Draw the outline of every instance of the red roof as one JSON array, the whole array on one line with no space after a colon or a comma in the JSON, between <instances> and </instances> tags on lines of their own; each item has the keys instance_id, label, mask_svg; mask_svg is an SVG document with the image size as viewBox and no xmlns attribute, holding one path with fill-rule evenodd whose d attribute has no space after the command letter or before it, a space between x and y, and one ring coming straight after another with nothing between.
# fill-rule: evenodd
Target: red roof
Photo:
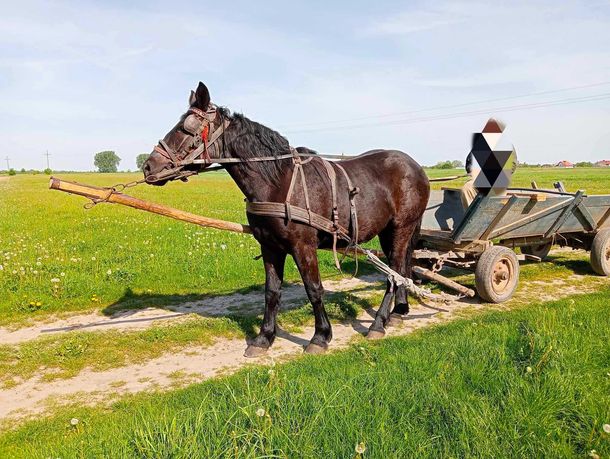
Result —
<instances>
[{"instance_id":1,"label":"red roof","mask_svg":"<svg viewBox=\"0 0 610 459\"><path fill-rule=\"evenodd\" d=\"M569 161L565 160L563 160L558 163L557 162L557 166L562 167L570 167L575 165Z\"/></svg>"},{"instance_id":2,"label":"red roof","mask_svg":"<svg viewBox=\"0 0 610 459\"><path fill-rule=\"evenodd\" d=\"M596 165L610 166L610 160L601 160L597 162Z\"/></svg>"}]
</instances>

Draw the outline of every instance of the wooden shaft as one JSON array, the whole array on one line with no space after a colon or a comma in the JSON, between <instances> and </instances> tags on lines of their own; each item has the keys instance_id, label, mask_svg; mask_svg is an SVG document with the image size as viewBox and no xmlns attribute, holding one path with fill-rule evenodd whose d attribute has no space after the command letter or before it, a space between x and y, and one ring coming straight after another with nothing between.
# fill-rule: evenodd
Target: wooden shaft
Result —
<instances>
[{"instance_id":1,"label":"wooden shaft","mask_svg":"<svg viewBox=\"0 0 610 459\"><path fill-rule=\"evenodd\" d=\"M93 200L100 200L120 204L137 209L146 211L195 224L204 227L208 227L240 233L252 234L249 226L221 220L204 217L159 204L153 203L104 188L81 184L74 182L65 181L52 177L50 181L50 189L58 190L86 197Z\"/></svg>"},{"instance_id":2,"label":"wooden shaft","mask_svg":"<svg viewBox=\"0 0 610 459\"><path fill-rule=\"evenodd\" d=\"M469 297L475 297L475 291L459 284L443 276L428 269L423 268L418 266L413 266L413 272L421 276L426 278L437 282L445 286L461 293Z\"/></svg>"},{"instance_id":3,"label":"wooden shaft","mask_svg":"<svg viewBox=\"0 0 610 459\"><path fill-rule=\"evenodd\" d=\"M105 188L71 182L52 177L50 181L50 189L58 190L88 198L95 201L99 200L123 205L137 209L169 217L174 219L191 223L201 226L241 233L252 234L250 226L201 216L162 205L146 201ZM467 296L472 297L476 295L474 291L462 286L455 282L430 270L414 266L413 271L419 275L440 283ZM353 250L338 249L342 252L347 252L347 255L354 256ZM378 256L382 256L381 252L372 250ZM361 255L365 253L358 249L357 253Z\"/></svg>"}]
</instances>

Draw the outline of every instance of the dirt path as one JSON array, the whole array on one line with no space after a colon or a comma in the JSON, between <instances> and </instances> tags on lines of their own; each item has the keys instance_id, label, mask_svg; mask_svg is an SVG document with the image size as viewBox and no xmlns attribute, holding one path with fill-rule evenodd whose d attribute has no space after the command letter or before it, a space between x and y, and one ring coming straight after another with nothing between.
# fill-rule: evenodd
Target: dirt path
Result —
<instances>
[{"instance_id":1,"label":"dirt path","mask_svg":"<svg viewBox=\"0 0 610 459\"><path fill-rule=\"evenodd\" d=\"M194 314L210 317L222 316L233 313L245 316L261 314L264 295L260 290L244 294L239 293L223 296L218 296L172 306L123 311L116 313L111 316L106 316L97 311L90 313L71 316L64 319L52 319L24 328L12 329L0 327L0 344L14 345L46 336L78 330L85 331L108 330L141 330L166 321L174 322ZM324 281L325 293L330 294L338 292L359 290L359 295L364 296L375 292L374 287L382 286L383 276L376 274L352 278ZM282 305L283 311L302 304L307 298L302 284L289 284L282 288Z\"/></svg>"},{"instance_id":2,"label":"dirt path","mask_svg":"<svg viewBox=\"0 0 610 459\"><path fill-rule=\"evenodd\" d=\"M270 363L276 360L302 354L303 348L313 334L313 327L308 327L300 333L294 335L281 330L274 345L266 356L256 359L247 359L242 356L247 343L240 339L231 340L223 339L208 347L190 347L179 353L171 353L142 364L132 365L99 372L84 370L77 377L45 383L38 378L30 379L14 387L0 391L0 420L17 419L44 412L50 405L64 404L81 400L88 404L111 401L123 395L149 390L162 390L180 387L194 382L235 371L245 365L255 363ZM402 335L412 331L450 318L462 309L481 306L464 302L457 302L447 305L414 305L408 318L402 326L388 329L388 336ZM333 325L332 351L346 347L354 337L365 335L375 311L368 311L351 322Z\"/></svg>"},{"instance_id":3,"label":"dirt path","mask_svg":"<svg viewBox=\"0 0 610 459\"><path fill-rule=\"evenodd\" d=\"M45 412L52 405L60 405L76 402L90 404L110 402L126 394L155 390L169 390L219 375L232 372L250 363L270 363L278 359L298 357L313 334L313 327L307 327L300 333L292 334L282 331L267 356L256 359L247 359L242 356L247 343L242 339L220 339L208 347L191 346L178 353L170 353L143 363L97 372L86 369L73 378L48 382L42 381L42 375L22 382L14 387L0 390L0 421L19 419ZM80 315L16 330L0 329L0 343L20 343L53 333L66 333L73 330L104 330L108 329L129 330L145 328L162 321L179 321L193 313L209 316L220 315L238 311L242 313L261 313L262 292L253 292L246 294L236 294L209 298L164 309L151 309L129 311L106 317L98 313ZM574 294L596 290L602 285L608 285L608 278L599 278L599 282L584 282L584 276L573 275L568 278L552 281L550 290L548 281L522 282L513 304L551 300ZM408 319L399 327L388 329L388 336L403 335L418 329L452 319L470 309L491 308L472 300L463 300L445 304L413 304ZM360 278L324 281L326 292L348 291L362 297L380 292L384 285L381 275L369 275ZM345 348L355 337L365 335L374 313L371 309L350 322L333 325L334 338L330 350ZM283 295L286 305L302 305L306 298L302 284L286 286Z\"/></svg>"}]
</instances>

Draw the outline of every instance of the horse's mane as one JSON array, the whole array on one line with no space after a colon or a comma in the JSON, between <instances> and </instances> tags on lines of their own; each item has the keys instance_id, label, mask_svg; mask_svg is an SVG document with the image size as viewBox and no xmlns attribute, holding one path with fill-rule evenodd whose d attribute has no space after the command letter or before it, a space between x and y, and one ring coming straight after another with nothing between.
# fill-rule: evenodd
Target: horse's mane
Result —
<instances>
[{"instance_id":1,"label":"horse's mane","mask_svg":"<svg viewBox=\"0 0 610 459\"><path fill-rule=\"evenodd\" d=\"M231 113L225 107L218 107L221 116L230 120L231 126L226 133L231 155L243 159L268 156L279 156L290 153L290 145L287 139L277 132L238 113ZM278 184L282 175L283 160L270 161L248 162L243 165L257 172L269 183ZM298 147L297 151L304 153L317 153L305 147Z\"/></svg>"}]
</instances>

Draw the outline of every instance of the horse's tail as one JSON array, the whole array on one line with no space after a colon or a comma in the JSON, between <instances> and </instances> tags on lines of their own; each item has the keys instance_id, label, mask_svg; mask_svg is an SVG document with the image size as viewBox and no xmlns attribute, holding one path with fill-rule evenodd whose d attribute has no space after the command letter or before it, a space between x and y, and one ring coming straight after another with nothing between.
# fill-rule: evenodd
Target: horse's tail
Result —
<instances>
[{"instance_id":1,"label":"horse's tail","mask_svg":"<svg viewBox=\"0 0 610 459\"><path fill-rule=\"evenodd\" d=\"M412 278L413 255L419 241L422 222L423 218L423 213L417 221L414 231L409 242L406 256L407 276Z\"/></svg>"}]
</instances>

